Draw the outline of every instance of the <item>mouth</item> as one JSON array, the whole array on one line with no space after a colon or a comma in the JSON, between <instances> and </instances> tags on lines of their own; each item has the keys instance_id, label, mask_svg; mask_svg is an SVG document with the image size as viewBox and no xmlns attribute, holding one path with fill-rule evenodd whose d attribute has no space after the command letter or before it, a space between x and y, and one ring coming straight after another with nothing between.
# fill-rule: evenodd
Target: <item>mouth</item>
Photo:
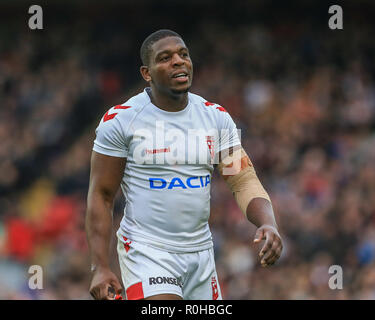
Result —
<instances>
[{"instance_id":1,"label":"mouth","mask_svg":"<svg viewBox=\"0 0 375 320\"><path fill-rule=\"evenodd\" d=\"M178 82L181 83L187 82L189 78L189 75L185 72L180 72L175 74L171 77L174 79Z\"/></svg>"}]
</instances>

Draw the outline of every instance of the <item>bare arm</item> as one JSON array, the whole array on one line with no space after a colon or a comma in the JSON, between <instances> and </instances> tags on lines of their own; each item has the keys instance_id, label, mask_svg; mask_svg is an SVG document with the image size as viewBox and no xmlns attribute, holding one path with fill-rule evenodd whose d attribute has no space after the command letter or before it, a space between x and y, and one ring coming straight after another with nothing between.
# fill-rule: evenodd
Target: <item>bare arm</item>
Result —
<instances>
[{"instance_id":1,"label":"bare arm","mask_svg":"<svg viewBox=\"0 0 375 320\"><path fill-rule=\"evenodd\" d=\"M258 243L262 240L266 240L259 254L261 261L262 266L266 266L274 264L279 258L281 254L283 246L281 237L278 231L271 202L263 198L253 198L250 202L247 208L247 212L246 212L248 220L258 227L257 231L255 236L254 243Z\"/></svg>"},{"instance_id":2,"label":"bare arm","mask_svg":"<svg viewBox=\"0 0 375 320\"><path fill-rule=\"evenodd\" d=\"M112 232L112 212L114 199L122 179L126 162L125 158L107 156L93 151L91 159L91 167L89 188L87 201L86 224L86 232L90 251L92 268L94 275L91 285L90 290L91 295L96 299L109 299L108 287L113 287L117 293L121 293L122 289L120 283L114 274L110 271L109 254L110 243Z\"/></svg>"}]
</instances>

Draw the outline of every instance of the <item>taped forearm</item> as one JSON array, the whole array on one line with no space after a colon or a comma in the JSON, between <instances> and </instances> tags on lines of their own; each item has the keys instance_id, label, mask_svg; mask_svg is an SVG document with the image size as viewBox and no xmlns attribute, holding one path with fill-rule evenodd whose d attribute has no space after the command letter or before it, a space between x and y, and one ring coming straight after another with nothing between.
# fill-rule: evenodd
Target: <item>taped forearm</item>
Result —
<instances>
[{"instance_id":1,"label":"taped forearm","mask_svg":"<svg viewBox=\"0 0 375 320\"><path fill-rule=\"evenodd\" d=\"M238 205L246 217L247 207L252 199L257 198L264 198L271 202L268 194L257 177L255 170L250 160L245 151L242 148L233 152L232 156L226 157L219 165L219 171L223 177L233 194Z\"/></svg>"}]
</instances>

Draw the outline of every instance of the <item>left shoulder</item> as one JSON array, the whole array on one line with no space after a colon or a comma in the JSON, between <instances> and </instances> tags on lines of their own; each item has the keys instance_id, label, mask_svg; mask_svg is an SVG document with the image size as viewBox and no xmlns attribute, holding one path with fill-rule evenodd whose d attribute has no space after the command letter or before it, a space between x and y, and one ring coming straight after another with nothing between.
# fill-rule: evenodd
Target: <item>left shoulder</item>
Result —
<instances>
[{"instance_id":1,"label":"left shoulder","mask_svg":"<svg viewBox=\"0 0 375 320\"><path fill-rule=\"evenodd\" d=\"M213 110L210 112L228 113L226 109L222 106L214 102L208 101L204 98L198 95L193 93L189 93L189 99L195 104L203 108L209 110Z\"/></svg>"}]
</instances>

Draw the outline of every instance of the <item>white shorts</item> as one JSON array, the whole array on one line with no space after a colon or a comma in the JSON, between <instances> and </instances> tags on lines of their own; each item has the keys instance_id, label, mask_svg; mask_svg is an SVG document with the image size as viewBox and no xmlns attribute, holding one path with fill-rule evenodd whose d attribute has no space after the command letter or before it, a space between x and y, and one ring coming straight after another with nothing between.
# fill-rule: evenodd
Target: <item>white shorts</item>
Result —
<instances>
[{"instance_id":1,"label":"white shorts","mask_svg":"<svg viewBox=\"0 0 375 320\"><path fill-rule=\"evenodd\" d=\"M134 300L146 298L158 294L174 294L188 300L221 300L222 298L215 266L213 248L208 249L191 253L173 253L157 249L148 245L132 241L124 237L119 238L117 248L123 283L126 291L126 296L128 300Z\"/></svg>"}]
</instances>

